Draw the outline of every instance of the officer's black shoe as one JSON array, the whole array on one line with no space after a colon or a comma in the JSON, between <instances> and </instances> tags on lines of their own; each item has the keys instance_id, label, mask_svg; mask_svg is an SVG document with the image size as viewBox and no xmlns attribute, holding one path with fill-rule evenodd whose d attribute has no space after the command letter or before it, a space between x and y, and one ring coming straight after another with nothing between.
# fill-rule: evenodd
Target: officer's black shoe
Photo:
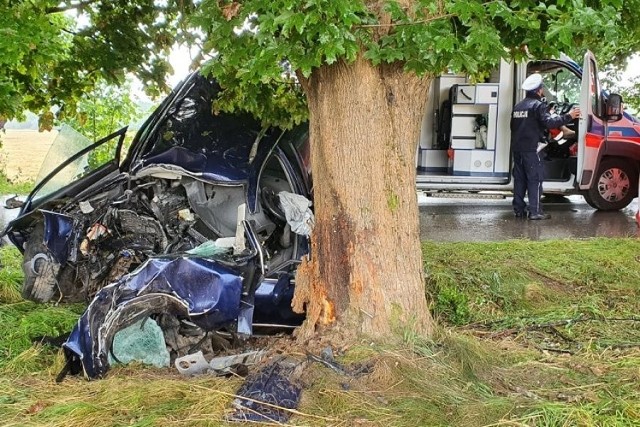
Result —
<instances>
[{"instance_id":1,"label":"officer's black shoe","mask_svg":"<svg viewBox=\"0 0 640 427\"><path fill-rule=\"evenodd\" d=\"M521 219L526 218L526 213L524 212L514 212L514 215L516 219Z\"/></svg>"},{"instance_id":2,"label":"officer's black shoe","mask_svg":"<svg viewBox=\"0 0 640 427\"><path fill-rule=\"evenodd\" d=\"M538 214L530 214L528 217L529 220L543 220L550 219L551 217L551 215L542 213Z\"/></svg>"}]
</instances>

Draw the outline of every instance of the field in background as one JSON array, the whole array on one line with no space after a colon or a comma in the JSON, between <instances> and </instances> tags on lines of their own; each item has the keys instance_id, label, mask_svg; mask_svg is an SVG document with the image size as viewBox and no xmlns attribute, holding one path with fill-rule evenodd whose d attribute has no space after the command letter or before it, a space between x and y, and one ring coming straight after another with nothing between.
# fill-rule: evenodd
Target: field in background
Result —
<instances>
[{"instance_id":1,"label":"field in background","mask_svg":"<svg viewBox=\"0 0 640 427\"><path fill-rule=\"evenodd\" d=\"M57 135L57 131L38 132L38 130L6 129L0 137L0 141L2 145L0 149L0 171L4 171L4 175L13 182L34 182L37 176L44 159L52 143Z\"/></svg>"},{"instance_id":2,"label":"field in background","mask_svg":"<svg viewBox=\"0 0 640 427\"><path fill-rule=\"evenodd\" d=\"M319 364L309 363L299 379L304 388L302 400L289 425L320 426L547 426L638 426L640 407L640 241L636 239L593 239L534 242L522 240L494 243L423 243L427 288L439 326L432 341L415 334L409 325L398 326L396 338L384 343L364 339L333 350L347 373L358 365L369 364L372 372L362 375L338 373ZM76 376L58 383L53 380L64 364L60 350L41 343L38 337L67 333L83 308L33 304L19 300L18 286L22 279L21 260L15 248L0 248L0 421L1 426L38 426L93 427L121 425L140 426L227 426L225 419L242 378L180 377L174 371L133 365L113 368L105 379L90 382ZM290 356L304 362L306 350L318 346L297 345L284 336L271 341L272 358L286 347Z\"/></svg>"}]
</instances>

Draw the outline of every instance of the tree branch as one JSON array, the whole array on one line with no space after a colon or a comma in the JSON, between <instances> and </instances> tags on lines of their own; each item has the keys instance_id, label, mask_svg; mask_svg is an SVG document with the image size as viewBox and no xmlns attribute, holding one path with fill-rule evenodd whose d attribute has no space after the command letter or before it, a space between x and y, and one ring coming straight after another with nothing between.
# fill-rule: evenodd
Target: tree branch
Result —
<instances>
[{"instance_id":1,"label":"tree branch","mask_svg":"<svg viewBox=\"0 0 640 427\"><path fill-rule=\"evenodd\" d=\"M45 11L46 14L58 13L78 9L82 9L89 5L93 4L98 2L100 0L84 0L86 1L81 1L77 3L71 3L67 5L63 5L55 7L46 8Z\"/></svg>"},{"instance_id":2,"label":"tree branch","mask_svg":"<svg viewBox=\"0 0 640 427\"><path fill-rule=\"evenodd\" d=\"M449 13L450 14L445 14L436 16L418 21L403 23L397 23L375 24L370 24L356 25L353 27L364 28L380 28L406 26L412 25L416 25L428 23L436 20L449 18L457 15Z\"/></svg>"}]
</instances>

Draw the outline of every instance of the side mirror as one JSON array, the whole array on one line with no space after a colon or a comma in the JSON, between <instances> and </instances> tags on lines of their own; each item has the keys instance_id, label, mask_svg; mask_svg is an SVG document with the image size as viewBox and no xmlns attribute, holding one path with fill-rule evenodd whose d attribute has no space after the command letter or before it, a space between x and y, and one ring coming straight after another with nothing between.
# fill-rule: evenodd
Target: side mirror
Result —
<instances>
[{"instance_id":1,"label":"side mirror","mask_svg":"<svg viewBox=\"0 0 640 427\"><path fill-rule=\"evenodd\" d=\"M603 119L609 122L613 122L621 120L623 116L623 101L621 95L617 94L610 94L603 99L604 106L603 111Z\"/></svg>"}]
</instances>

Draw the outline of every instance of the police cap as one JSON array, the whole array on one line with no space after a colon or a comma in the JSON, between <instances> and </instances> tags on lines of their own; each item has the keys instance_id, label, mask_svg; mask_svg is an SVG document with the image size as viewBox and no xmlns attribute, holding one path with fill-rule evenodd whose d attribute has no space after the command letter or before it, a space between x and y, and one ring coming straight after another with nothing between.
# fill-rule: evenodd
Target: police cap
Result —
<instances>
[{"instance_id":1,"label":"police cap","mask_svg":"<svg viewBox=\"0 0 640 427\"><path fill-rule=\"evenodd\" d=\"M524 81L522 85L522 89L526 91L532 91L536 90L542 86L542 77L539 73L535 73L527 77L525 81Z\"/></svg>"}]
</instances>

